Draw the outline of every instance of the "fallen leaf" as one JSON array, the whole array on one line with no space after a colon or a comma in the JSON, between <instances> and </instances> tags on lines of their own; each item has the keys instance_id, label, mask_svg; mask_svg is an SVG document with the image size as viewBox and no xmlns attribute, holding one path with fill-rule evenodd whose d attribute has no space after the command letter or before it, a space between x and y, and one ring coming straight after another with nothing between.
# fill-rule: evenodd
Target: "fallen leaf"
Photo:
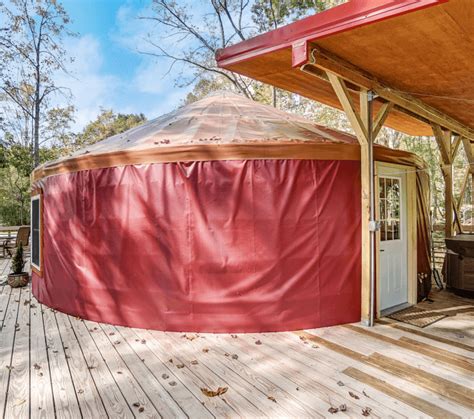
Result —
<instances>
[{"instance_id":1,"label":"fallen leaf","mask_svg":"<svg viewBox=\"0 0 474 419\"><path fill-rule=\"evenodd\" d=\"M84 390L82 389L80 389L76 392L79 394L83 394L84 392Z\"/></svg>"},{"instance_id":2,"label":"fallen leaf","mask_svg":"<svg viewBox=\"0 0 474 419\"><path fill-rule=\"evenodd\" d=\"M183 364L178 364L175 366L179 369L181 369L185 367L185 365Z\"/></svg>"},{"instance_id":3,"label":"fallen leaf","mask_svg":"<svg viewBox=\"0 0 474 419\"><path fill-rule=\"evenodd\" d=\"M362 409L362 415L365 416L370 416L370 413L372 409L368 407L366 407Z\"/></svg>"},{"instance_id":4,"label":"fallen leaf","mask_svg":"<svg viewBox=\"0 0 474 419\"><path fill-rule=\"evenodd\" d=\"M113 343L116 345L117 345L121 343L121 342L122 341L118 340Z\"/></svg>"},{"instance_id":5,"label":"fallen leaf","mask_svg":"<svg viewBox=\"0 0 474 419\"><path fill-rule=\"evenodd\" d=\"M144 407L142 406L141 407L140 406L138 410L140 413L144 411Z\"/></svg>"},{"instance_id":6,"label":"fallen leaf","mask_svg":"<svg viewBox=\"0 0 474 419\"><path fill-rule=\"evenodd\" d=\"M218 387L218 388L216 391L210 390L206 388L201 388L201 392L205 395L209 397L213 397L220 396L224 394L228 391L228 387Z\"/></svg>"},{"instance_id":7,"label":"fallen leaf","mask_svg":"<svg viewBox=\"0 0 474 419\"><path fill-rule=\"evenodd\" d=\"M192 365L197 365L198 363L198 361L196 360L194 360L192 361L191 362Z\"/></svg>"},{"instance_id":8,"label":"fallen leaf","mask_svg":"<svg viewBox=\"0 0 474 419\"><path fill-rule=\"evenodd\" d=\"M139 407L140 405L140 403L138 402L134 402L133 405L135 407Z\"/></svg>"},{"instance_id":9,"label":"fallen leaf","mask_svg":"<svg viewBox=\"0 0 474 419\"><path fill-rule=\"evenodd\" d=\"M355 394L350 391L349 390L349 395L353 398L357 400L361 398L359 396Z\"/></svg>"},{"instance_id":10,"label":"fallen leaf","mask_svg":"<svg viewBox=\"0 0 474 419\"><path fill-rule=\"evenodd\" d=\"M342 412L343 412L347 411L347 407L346 404L342 404L339 406L339 410Z\"/></svg>"},{"instance_id":11,"label":"fallen leaf","mask_svg":"<svg viewBox=\"0 0 474 419\"><path fill-rule=\"evenodd\" d=\"M142 339L141 342L142 344L146 344L146 340L144 339Z\"/></svg>"},{"instance_id":12,"label":"fallen leaf","mask_svg":"<svg viewBox=\"0 0 474 419\"><path fill-rule=\"evenodd\" d=\"M258 340L254 343L257 345L261 345L263 343L259 340Z\"/></svg>"},{"instance_id":13,"label":"fallen leaf","mask_svg":"<svg viewBox=\"0 0 474 419\"><path fill-rule=\"evenodd\" d=\"M345 384L341 381L339 381L337 382L338 386L344 386Z\"/></svg>"},{"instance_id":14,"label":"fallen leaf","mask_svg":"<svg viewBox=\"0 0 474 419\"><path fill-rule=\"evenodd\" d=\"M34 365L34 369L38 369L36 370L41 369L41 366L39 364L35 363Z\"/></svg>"},{"instance_id":15,"label":"fallen leaf","mask_svg":"<svg viewBox=\"0 0 474 419\"><path fill-rule=\"evenodd\" d=\"M316 345L312 345L312 348L317 349L315 348L319 348L320 347Z\"/></svg>"},{"instance_id":16,"label":"fallen leaf","mask_svg":"<svg viewBox=\"0 0 474 419\"><path fill-rule=\"evenodd\" d=\"M239 337L238 336L233 334L230 336L235 339Z\"/></svg>"},{"instance_id":17,"label":"fallen leaf","mask_svg":"<svg viewBox=\"0 0 474 419\"><path fill-rule=\"evenodd\" d=\"M182 337L187 339L188 340L192 341L192 340L196 339L196 336L188 336L187 334L183 334L185 335L182 335Z\"/></svg>"},{"instance_id":18,"label":"fallen leaf","mask_svg":"<svg viewBox=\"0 0 474 419\"><path fill-rule=\"evenodd\" d=\"M237 354L233 354L232 357L232 359L237 360L238 359L238 355Z\"/></svg>"},{"instance_id":19,"label":"fallen leaf","mask_svg":"<svg viewBox=\"0 0 474 419\"><path fill-rule=\"evenodd\" d=\"M223 355L227 357L231 355L229 353L225 353L225 354Z\"/></svg>"},{"instance_id":20,"label":"fallen leaf","mask_svg":"<svg viewBox=\"0 0 474 419\"><path fill-rule=\"evenodd\" d=\"M115 335L115 332L111 332L110 331L109 336L111 336Z\"/></svg>"},{"instance_id":21,"label":"fallen leaf","mask_svg":"<svg viewBox=\"0 0 474 419\"><path fill-rule=\"evenodd\" d=\"M208 348L204 348L203 350L202 348L202 352L207 353L209 352L209 349Z\"/></svg>"},{"instance_id":22,"label":"fallen leaf","mask_svg":"<svg viewBox=\"0 0 474 419\"><path fill-rule=\"evenodd\" d=\"M173 360L170 358L168 361L168 362L173 363Z\"/></svg>"},{"instance_id":23,"label":"fallen leaf","mask_svg":"<svg viewBox=\"0 0 474 419\"><path fill-rule=\"evenodd\" d=\"M171 386L175 386L178 384L174 381L170 381L169 384Z\"/></svg>"},{"instance_id":24,"label":"fallen leaf","mask_svg":"<svg viewBox=\"0 0 474 419\"><path fill-rule=\"evenodd\" d=\"M272 396L267 396L267 400L268 399L276 403L277 402L275 398Z\"/></svg>"},{"instance_id":25,"label":"fallen leaf","mask_svg":"<svg viewBox=\"0 0 474 419\"><path fill-rule=\"evenodd\" d=\"M165 373L163 375L162 373L162 378L166 380L167 379L169 378L169 375Z\"/></svg>"},{"instance_id":26,"label":"fallen leaf","mask_svg":"<svg viewBox=\"0 0 474 419\"><path fill-rule=\"evenodd\" d=\"M14 404L14 406L18 406L24 404L26 401L26 399L18 399Z\"/></svg>"},{"instance_id":27,"label":"fallen leaf","mask_svg":"<svg viewBox=\"0 0 474 419\"><path fill-rule=\"evenodd\" d=\"M368 395L364 390L363 392L364 396L368 397L369 398L371 397L369 396Z\"/></svg>"},{"instance_id":28,"label":"fallen leaf","mask_svg":"<svg viewBox=\"0 0 474 419\"><path fill-rule=\"evenodd\" d=\"M338 412L339 411L338 408L333 407L331 406L328 410L329 413L334 414Z\"/></svg>"}]
</instances>

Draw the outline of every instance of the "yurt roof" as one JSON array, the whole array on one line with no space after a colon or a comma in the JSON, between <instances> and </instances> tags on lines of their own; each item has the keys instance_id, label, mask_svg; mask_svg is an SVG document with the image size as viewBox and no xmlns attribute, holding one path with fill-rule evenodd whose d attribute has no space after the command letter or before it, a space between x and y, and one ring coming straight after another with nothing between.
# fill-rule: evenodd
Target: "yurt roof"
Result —
<instances>
[{"instance_id":1,"label":"yurt roof","mask_svg":"<svg viewBox=\"0 0 474 419\"><path fill-rule=\"evenodd\" d=\"M221 91L209 95L205 98L166 114L127 131L104 140L78 151L75 155L123 150L134 150L161 147L172 145L248 143L275 141L291 141L332 142L352 143L357 141L354 136L324 127L306 119L251 100L242 95L226 91Z\"/></svg>"},{"instance_id":2,"label":"yurt roof","mask_svg":"<svg viewBox=\"0 0 474 419\"><path fill-rule=\"evenodd\" d=\"M128 164L179 161L272 158L303 158L315 159L321 157L325 159L358 159L360 153L357 139L351 134L324 127L302 117L279 110L271 106L261 104L235 93L224 91L214 93L200 100L126 131L79 150L70 156L44 164L34 171L33 180L54 174L104 167L110 167ZM336 144L345 148L335 148ZM406 156L406 152L399 152Z\"/></svg>"}]
</instances>

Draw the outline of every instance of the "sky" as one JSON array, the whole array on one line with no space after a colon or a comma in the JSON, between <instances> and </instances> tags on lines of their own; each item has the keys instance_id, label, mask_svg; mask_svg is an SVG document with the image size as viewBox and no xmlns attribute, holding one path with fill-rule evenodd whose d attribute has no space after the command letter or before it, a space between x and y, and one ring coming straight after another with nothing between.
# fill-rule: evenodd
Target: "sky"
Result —
<instances>
[{"instance_id":1,"label":"sky","mask_svg":"<svg viewBox=\"0 0 474 419\"><path fill-rule=\"evenodd\" d=\"M150 0L61 0L72 21L70 29L79 35L65 40L65 48L75 60L69 67L71 75L62 74L58 75L58 84L69 88L73 96L71 103L77 108L75 129L80 130L91 120L97 116L101 108L112 109L117 112L128 113L144 113L149 119L175 109L185 97L190 88L180 88L175 86L173 74L167 74L169 62L162 58L158 59L139 53L140 48L145 48L145 38L150 29L143 20L139 20L137 16L149 14Z\"/></svg>"}]
</instances>

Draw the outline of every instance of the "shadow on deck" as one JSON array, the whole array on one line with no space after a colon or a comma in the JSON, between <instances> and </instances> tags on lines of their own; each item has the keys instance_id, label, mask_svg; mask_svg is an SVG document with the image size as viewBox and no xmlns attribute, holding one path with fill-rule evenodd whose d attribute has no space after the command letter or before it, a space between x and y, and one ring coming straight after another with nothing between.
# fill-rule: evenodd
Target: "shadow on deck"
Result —
<instances>
[{"instance_id":1,"label":"shadow on deck","mask_svg":"<svg viewBox=\"0 0 474 419\"><path fill-rule=\"evenodd\" d=\"M386 319L369 330L356 324L295 332L228 335L170 333L113 326L74 318L41 305L32 297L30 288L16 289L0 286L0 407L3 417L124 417L191 417L254 416L319 417L325 416L460 417L473 416L474 330L472 301L456 297L447 292L433 293L433 303L420 303L421 308L449 315L424 329ZM6 261L0 259L0 275L6 272Z\"/></svg>"}]
</instances>

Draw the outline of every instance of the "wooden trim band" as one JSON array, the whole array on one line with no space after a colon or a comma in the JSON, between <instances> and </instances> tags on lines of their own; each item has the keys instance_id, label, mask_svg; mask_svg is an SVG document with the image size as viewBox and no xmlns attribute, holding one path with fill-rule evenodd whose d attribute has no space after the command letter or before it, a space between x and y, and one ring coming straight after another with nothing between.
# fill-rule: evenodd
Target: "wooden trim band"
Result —
<instances>
[{"instance_id":1,"label":"wooden trim band","mask_svg":"<svg viewBox=\"0 0 474 419\"><path fill-rule=\"evenodd\" d=\"M154 149L148 149L128 151L120 151L98 154L86 154L44 164L32 172L32 183L48 176L76 172L84 170L98 169L137 164L167 163L197 161L278 159L317 160L360 160L360 144L330 143L315 143L311 144L293 143L282 143L278 144L274 143L244 144L213 144L191 145L158 147ZM417 166L424 164L412 153L399 150L393 150L380 146L375 148L374 155L377 160Z\"/></svg>"}]
</instances>

